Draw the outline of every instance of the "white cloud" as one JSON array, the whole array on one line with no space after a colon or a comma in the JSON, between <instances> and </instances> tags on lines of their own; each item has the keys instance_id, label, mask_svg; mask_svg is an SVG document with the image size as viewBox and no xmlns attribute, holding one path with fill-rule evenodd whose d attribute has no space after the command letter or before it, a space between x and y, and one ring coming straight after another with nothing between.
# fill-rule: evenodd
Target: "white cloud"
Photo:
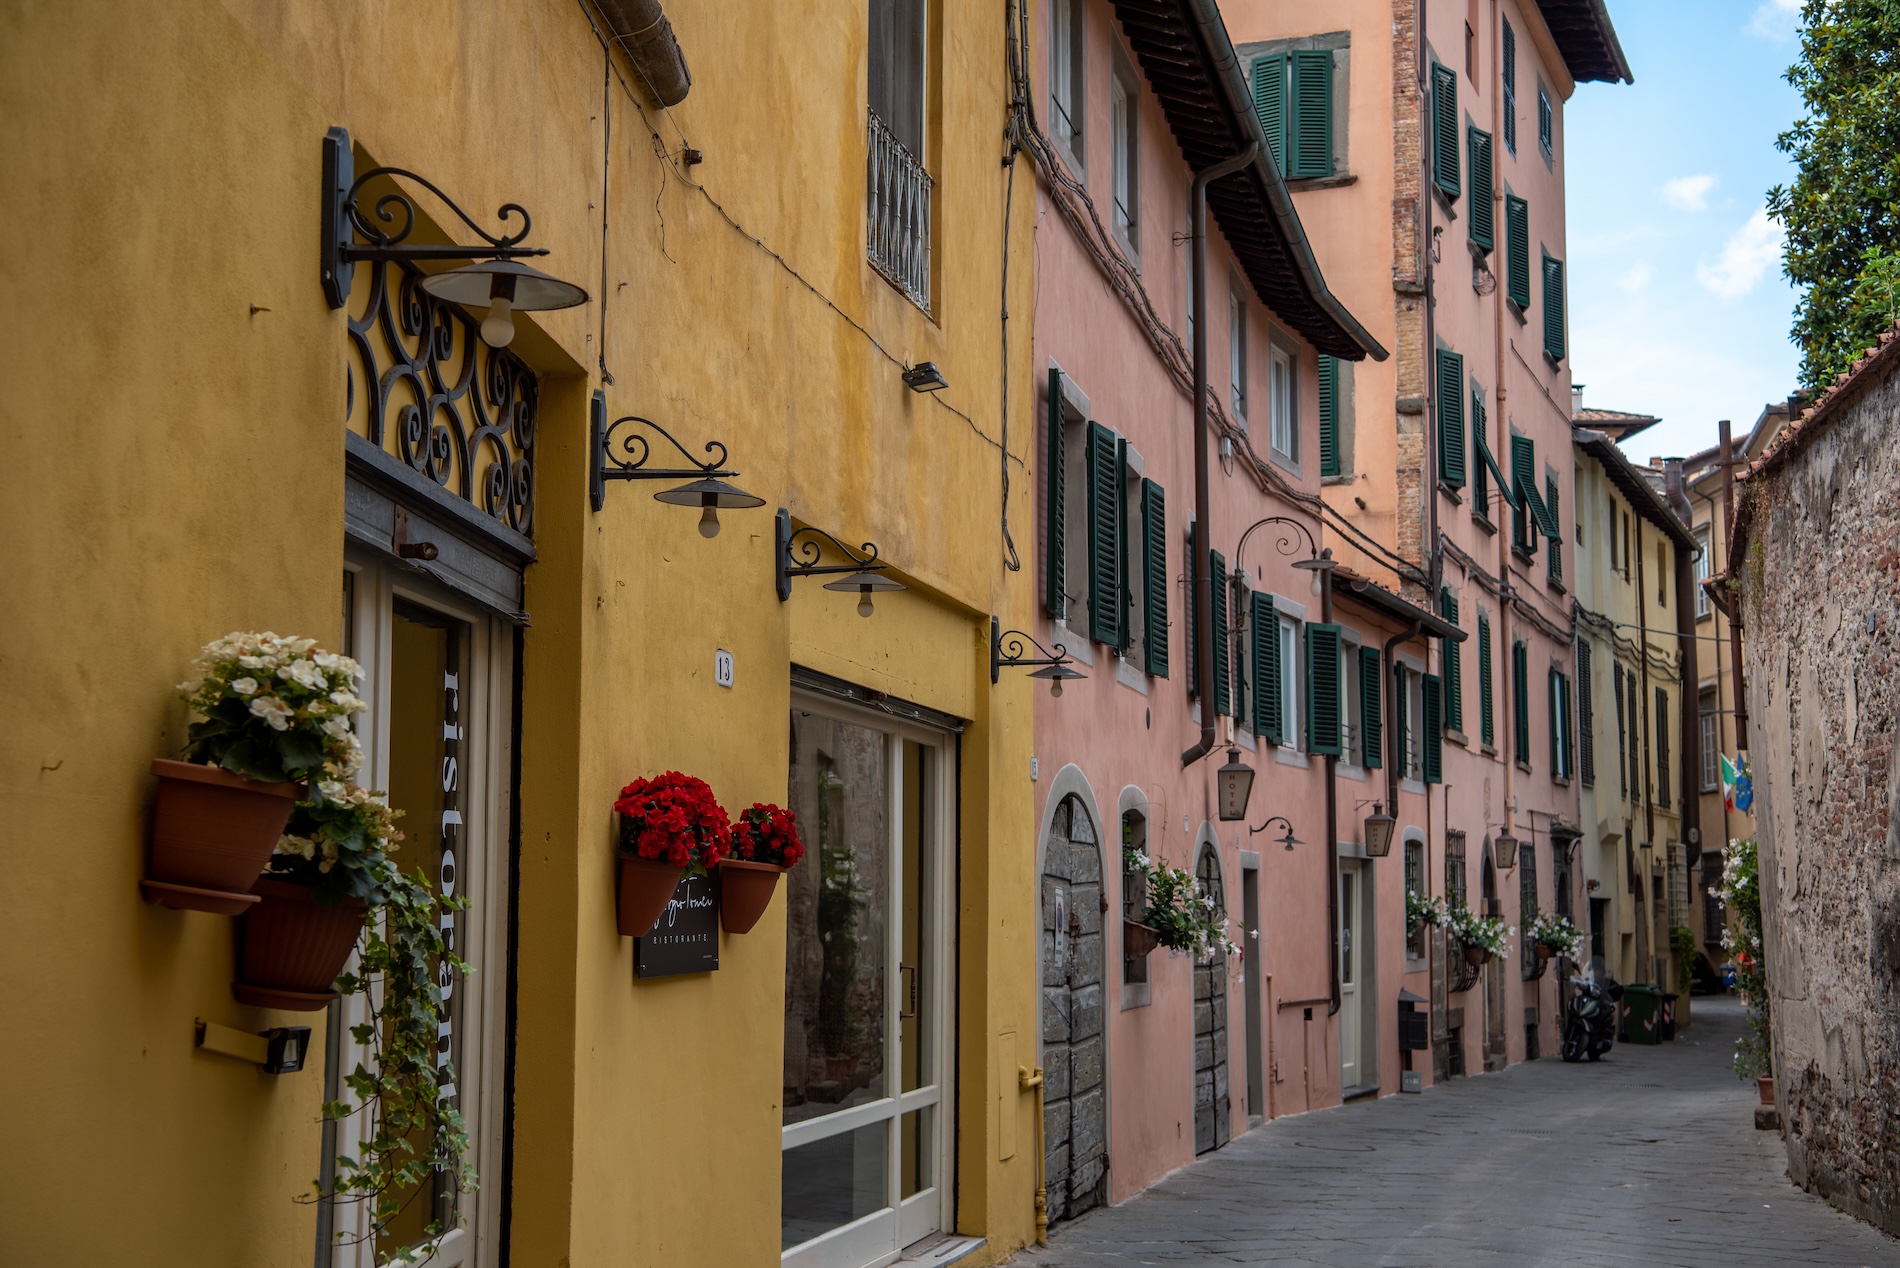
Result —
<instances>
[{"instance_id":1,"label":"white cloud","mask_svg":"<svg viewBox=\"0 0 1900 1268\"><path fill-rule=\"evenodd\" d=\"M1719 178L1711 174L1696 174L1668 180L1662 187L1662 199L1671 207L1681 211L1698 212L1708 209L1707 196L1719 183Z\"/></svg>"},{"instance_id":2,"label":"white cloud","mask_svg":"<svg viewBox=\"0 0 1900 1268\"><path fill-rule=\"evenodd\" d=\"M1758 285L1769 268L1779 262L1785 237L1784 228L1769 219L1765 208L1760 208L1726 243L1719 258L1713 263L1702 261L1697 268L1697 279L1705 289L1723 299L1737 299L1749 293Z\"/></svg>"},{"instance_id":3,"label":"white cloud","mask_svg":"<svg viewBox=\"0 0 1900 1268\"><path fill-rule=\"evenodd\" d=\"M1754 10L1744 30L1748 34L1774 42L1791 40L1798 28L1801 8L1801 0L1764 0Z\"/></svg>"},{"instance_id":4,"label":"white cloud","mask_svg":"<svg viewBox=\"0 0 1900 1268\"><path fill-rule=\"evenodd\" d=\"M1654 275L1654 270L1647 261L1638 261L1618 277L1617 284L1624 292L1634 295L1646 290Z\"/></svg>"}]
</instances>

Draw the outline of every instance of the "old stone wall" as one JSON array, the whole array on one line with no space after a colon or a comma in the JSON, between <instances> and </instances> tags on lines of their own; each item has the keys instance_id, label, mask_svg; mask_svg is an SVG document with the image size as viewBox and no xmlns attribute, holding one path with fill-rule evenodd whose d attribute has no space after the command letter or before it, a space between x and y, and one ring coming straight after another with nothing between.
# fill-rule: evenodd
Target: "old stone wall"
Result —
<instances>
[{"instance_id":1,"label":"old stone wall","mask_svg":"<svg viewBox=\"0 0 1900 1268\"><path fill-rule=\"evenodd\" d=\"M1900 1233L1900 823L1892 813L1900 782L1895 732L1900 710L1900 459L1900 378L1885 366L1871 368L1880 377L1787 459L1746 482L1752 521L1740 563L1750 713L1775 1072L1792 1177L1800 1184L1891 1232Z\"/></svg>"}]
</instances>

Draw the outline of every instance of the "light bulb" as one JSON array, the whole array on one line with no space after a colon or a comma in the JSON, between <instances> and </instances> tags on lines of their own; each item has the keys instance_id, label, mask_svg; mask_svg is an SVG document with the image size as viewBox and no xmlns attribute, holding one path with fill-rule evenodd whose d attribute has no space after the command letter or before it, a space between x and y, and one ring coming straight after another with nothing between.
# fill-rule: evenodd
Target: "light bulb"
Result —
<instances>
[{"instance_id":1,"label":"light bulb","mask_svg":"<svg viewBox=\"0 0 1900 1268\"><path fill-rule=\"evenodd\" d=\"M873 613L874 609L869 589L865 588L861 590L861 596L856 609L859 616L869 618Z\"/></svg>"},{"instance_id":2,"label":"light bulb","mask_svg":"<svg viewBox=\"0 0 1900 1268\"><path fill-rule=\"evenodd\" d=\"M710 499L704 503L698 526L698 531L703 538L711 539L717 536L720 530L720 523L717 513L717 507Z\"/></svg>"},{"instance_id":3,"label":"light bulb","mask_svg":"<svg viewBox=\"0 0 1900 1268\"><path fill-rule=\"evenodd\" d=\"M1321 575L1318 571L1314 571L1312 576L1311 585L1311 593L1316 597L1322 594L1322 580Z\"/></svg>"},{"instance_id":4,"label":"light bulb","mask_svg":"<svg viewBox=\"0 0 1900 1268\"><path fill-rule=\"evenodd\" d=\"M1060 678L1051 681L1051 691L1052 697L1060 697L1062 694L1062 687Z\"/></svg>"},{"instance_id":5,"label":"light bulb","mask_svg":"<svg viewBox=\"0 0 1900 1268\"><path fill-rule=\"evenodd\" d=\"M480 334L483 341L493 348L504 348L512 341L515 331L512 315L512 300L504 296L491 297L491 305L480 327Z\"/></svg>"}]
</instances>

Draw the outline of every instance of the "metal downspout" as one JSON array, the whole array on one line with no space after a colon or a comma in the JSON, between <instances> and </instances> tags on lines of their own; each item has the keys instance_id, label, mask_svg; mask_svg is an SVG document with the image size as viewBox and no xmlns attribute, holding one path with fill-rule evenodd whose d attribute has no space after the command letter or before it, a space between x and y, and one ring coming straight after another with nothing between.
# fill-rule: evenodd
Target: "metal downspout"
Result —
<instances>
[{"instance_id":1,"label":"metal downspout","mask_svg":"<svg viewBox=\"0 0 1900 1268\"><path fill-rule=\"evenodd\" d=\"M1196 689L1201 711L1200 739L1181 756L1184 768L1207 755L1215 746L1217 708L1213 697L1214 633L1212 626L1212 582L1209 574L1209 471L1206 342L1206 190L1209 184L1253 163L1260 149L1256 141L1239 153L1196 174L1191 184L1190 227L1194 284L1193 307L1193 368L1196 511L1189 574L1193 597L1193 641L1196 652Z\"/></svg>"}]
</instances>

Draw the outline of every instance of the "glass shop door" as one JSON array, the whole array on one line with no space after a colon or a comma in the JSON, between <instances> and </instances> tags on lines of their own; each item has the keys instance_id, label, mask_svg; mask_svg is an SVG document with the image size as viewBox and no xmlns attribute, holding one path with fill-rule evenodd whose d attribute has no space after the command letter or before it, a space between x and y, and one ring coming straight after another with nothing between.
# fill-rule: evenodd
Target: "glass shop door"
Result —
<instances>
[{"instance_id":1,"label":"glass shop door","mask_svg":"<svg viewBox=\"0 0 1900 1268\"><path fill-rule=\"evenodd\" d=\"M950 1061L948 1015L952 976L947 897L953 860L951 762L946 737L836 704L795 700L791 718L790 802L808 853L787 877L788 900L782 1180L782 1263L852 1268L889 1263L907 1245L949 1225Z\"/></svg>"}]
</instances>

